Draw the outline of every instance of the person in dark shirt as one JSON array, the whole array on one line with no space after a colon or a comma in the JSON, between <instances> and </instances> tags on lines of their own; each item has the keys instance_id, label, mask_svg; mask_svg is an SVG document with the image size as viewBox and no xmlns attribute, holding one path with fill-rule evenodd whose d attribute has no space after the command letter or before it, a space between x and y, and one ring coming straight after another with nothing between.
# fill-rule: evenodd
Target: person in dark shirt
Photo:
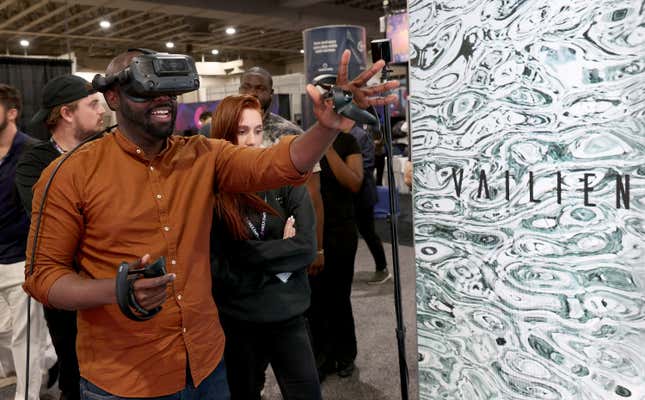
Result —
<instances>
[{"instance_id":1,"label":"person in dark shirt","mask_svg":"<svg viewBox=\"0 0 645 400\"><path fill-rule=\"evenodd\" d=\"M232 400L241 399L260 399L266 367L271 364L284 398L292 399L322 399L314 357L309 340L303 315L310 303L307 269L316 255L315 217L311 201L305 187L286 186L279 189L253 194L218 193L215 202L215 216L211 231L211 262L213 278L213 295L219 310L220 320L226 336L225 359ZM228 96L219 104L212 121L212 137L224 139L241 146L258 147L262 145L262 121L259 102L252 96ZM256 206L264 207L262 211L253 210Z\"/></svg>"},{"instance_id":2,"label":"person in dark shirt","mask_svg":"<svg viewBox=\"0 0 645 400\"><path fill-rule=\"evenodd\" d=\"M258 66L250 67L240 78L239 94L254 96L260 103L262 114L263 138L263 145L267 147L277 143L282 135L299 135L304 132L300 127L279 115L272 113L270 109L274 92L272 75L265 69ZM318 247L317 255L308 270L310 274L315 275L324 267L323 237L324 215L320 187L320 167L317 163L307 181L306 186L313 204L316 217L316 236Z\"/></svg>"},{"instance_id":3,"label":"person in dark shirt","mask_svg":"<svg viewBox=\"0 0 645 400\"><path fill-rule=\"evenodd\" d=\"M272 75L265 69L257 65L248 69L241 77L240 82L239 93L252 96L258 99L262 108L263 136L263 146L270 146L276 143L282 135L299 135L304 132L300 127L277 114L272 113L270 109L274 92ZM320 167L318 163L314 168L310 177L306 183L309 194L313 203L316 214L318 251L316 258L310 267L309 272L315 275L321 270L324 264L323 239L324 214L320 189Z\"/></svg>"},{"instance_id":4,"label":"person in dark shirt","mask_svg":"<svg viewBox=\"0 0 645 400\"><path fill-rule=\"evenodd\" d=\"M16 399L24 399L26 390L26 360L28 295L23 291L25 256L29 222L15 186L15 177L17 163L22 151L35 140L18 130L16 124L21 108L21 99L18 90L6 84L0 84L0 295L8 307L11 323L11 342L10 347L16 373ZM29 399L38 399L42 379L43 355L46 344L46 330L42 307L35 302L31 304L29 316L31 320L30 335L30 354Z\"/></svg>"},{"instance_id":5,"label":"person in dark shirt","mask_svg":"<svg viewBox=\"0 0 645 400\"><path fill-rule=\"evenodd\" d=\"M100 102L100 96L92 87L90 83L79 77L72 75L63 75L50 80L44 88L42 108L32 119L32 124L45 123L51 135L50 140L34 143L23 152L16 169L16 185L26 212L31 215L33 194L32 188L38 180L43 170L54 160L64 153L74 148L84 140L102 130L104 109ZM80 399L80 376L76 352L76 312L45 307L44 313L59 363L59 388L61 392L61 399L68 400Z\"/></svg>"},{"instance_id":6,"label":"person in dark shirt","mask_svg":"<svg viewBox=\"0 0 645 400\"><path fill-rule=\"evenodd\" d=\"M363 159L363 180L361 188L355 197L356 220L359 232L365 241L375 262L376 271L372 277L368 280L367 284L381 284L393 278L387 269L387 263L382 242L375 230L374 219L374 206L377 202L376 184L374 179L375 157L375 146L371 135L362 127L356 123L349 133L357 140L359 145Z\"/></svg>"},{"instance_id":7,"label":"person in dark shirt","mask_svg":"<svg viewBox=\"0 0 645 400\"><path fill-rule=\"evenodd\" d=\"M325 262L323 271L319 275L311 277L310 282L312 286L312 305L309 314L314 347L321 380L330 372L335 372L342 377L351 376L355 367L354 363L357 353L357 344L350 296L354 271L354 261L357 249L358 238L354 205L354 195L360 190L363 180L363 162L360 149L355 138L346 132L339 134L321 162L321 190L325 214L324 237Z\"/></svg>"}]
</instances>

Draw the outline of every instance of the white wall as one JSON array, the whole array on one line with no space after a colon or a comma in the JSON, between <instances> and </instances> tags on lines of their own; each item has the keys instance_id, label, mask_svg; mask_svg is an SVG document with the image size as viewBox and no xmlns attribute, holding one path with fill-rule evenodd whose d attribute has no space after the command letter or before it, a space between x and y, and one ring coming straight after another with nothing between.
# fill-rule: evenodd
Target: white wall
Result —
<instances>
[{"instance_id":1,"label":"white wall","mask_svg":"<svg viewBox=\"0 0 645 400\"><path fill-rule=\"evenodd\" d=\"M209 101L218 100L230 95L238 93L239 84L241 75L239 75L228 77L200 77L201 81L201 88L200 90L203 94L202 101Z\"/></svg>"},{"instance_id":2,"label":"white wall","mask_svg":"<svg viewBox=\"0 0 645 400\"><path fill-rule=\"evenodd\" d=\"M274 92L277 94L290 94L291 113L292 119L295 119L295 114L302 114L301 103L301 94L305 93L306 82L305 81L305 75L302 73L296 73L280 76L274 76L273 79Z\"/></svg>"}]
</instances>

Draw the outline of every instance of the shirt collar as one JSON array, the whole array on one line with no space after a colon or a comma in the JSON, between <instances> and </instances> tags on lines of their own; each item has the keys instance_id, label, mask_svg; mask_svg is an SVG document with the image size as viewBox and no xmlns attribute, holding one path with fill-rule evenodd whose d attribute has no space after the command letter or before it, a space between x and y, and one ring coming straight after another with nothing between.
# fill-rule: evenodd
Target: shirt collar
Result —
<instances>
[{"instance_id":1,"label":"shirt collar","mask_svg":"<svg viewBox=\"0 0 645 400\"><path fill-rule=\"evenodd\" d=\"M127 153L131 155L135 158L140 160L144 162L149 162L145 155L143 150L131 141L117 128L114 132L115 140L120 147ZM166 139L166 145L162 152L157 155L157 157L163 156L173 145L175 142L172 135Z\"/></svg>"}]
</instances>

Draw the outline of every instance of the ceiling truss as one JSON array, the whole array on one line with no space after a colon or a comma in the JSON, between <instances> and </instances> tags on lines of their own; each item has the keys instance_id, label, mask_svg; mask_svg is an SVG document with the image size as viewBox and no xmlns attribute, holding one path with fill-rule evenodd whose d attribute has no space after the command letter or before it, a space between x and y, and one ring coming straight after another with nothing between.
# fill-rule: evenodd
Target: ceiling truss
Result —
<instances>
[{"instance_id":1,"label":"ceiling truss","mask_svg":"<svg viewBox=\"0 0 645 400\"><path fill-rule=\"evenodd\" d=\"M378 17L382 12L382 0L284 0L262 1L240 0L232 1L188 0L184 1L158 0L0 0L0 42L5 44L5 54L61 56L69 51L74 52L80 65L91 65L94 59L101 59L101 63L127 48L146 47L162 51L174 51L188 53L196 59L225 60L238 57L287 63L302 60L302 30L314 26L348 23L366 26L369 40L379 37ZM235 35L228 36L223 31L229 25L238 29ZM100 28L98 23L107 19L111 24L109 29ZM26 50L19 45L21 39L28 39L31 43ZM171 50L164 48L167 41L172 41L176 46ZM211 55L211 49L219 49L219 56Z\"/></svg>"}]
</instances>

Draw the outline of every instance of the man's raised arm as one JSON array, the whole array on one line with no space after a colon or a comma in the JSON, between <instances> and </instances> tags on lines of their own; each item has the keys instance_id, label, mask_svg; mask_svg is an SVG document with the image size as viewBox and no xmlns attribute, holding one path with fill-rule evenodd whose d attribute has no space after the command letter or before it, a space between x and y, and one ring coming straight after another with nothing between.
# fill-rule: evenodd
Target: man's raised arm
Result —
<instances>
[{"instance_id":1,"label":"man's raised arm","mask_svg":"<svg viewBox=\"0 0 645 400\"><path fill-rule=\"evenodd\" d=\"M330 100L323 100L322 95L313 85L309 84L306 89L313 103L314 111L318 122L303 134L298 136L291 144L290 151L291 160L295 168L302 173L310 171L321 158L333 141L338 133L343 130L348 131L355 122L336 113ZM337 85L352 92L355 104L362 108L366 108L371 105L387 105L396 101L397 96L392 94L383 97L379 95L399 86L399 81L393 81L371 87L364 87L369 80L384 67L385 63L381 60L373 64L371 68L363 72L349 83L347 76L350 57L350 51L345 49L340 61L337 80Z\"/></svg>"}]
</instances>

